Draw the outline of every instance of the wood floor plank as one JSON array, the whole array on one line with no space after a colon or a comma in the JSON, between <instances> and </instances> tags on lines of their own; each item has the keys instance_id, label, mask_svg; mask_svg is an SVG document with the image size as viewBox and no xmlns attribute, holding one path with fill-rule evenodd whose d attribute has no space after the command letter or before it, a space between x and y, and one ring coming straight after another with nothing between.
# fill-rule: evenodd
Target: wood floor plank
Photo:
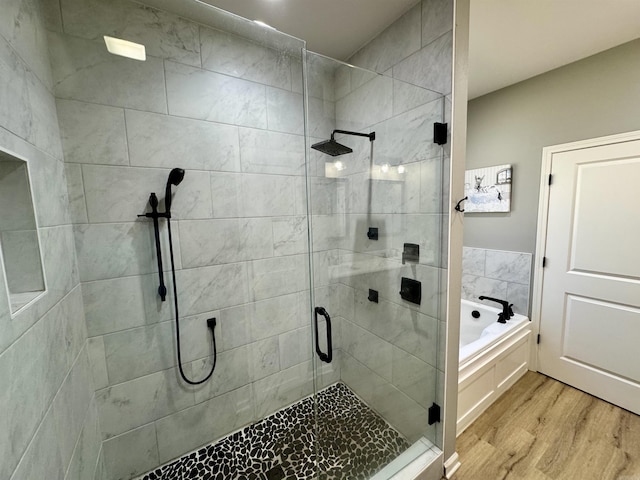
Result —
<instances>
[{"instance_id":1,"label":"wood floor plank","mask_svg":"<svg viewBox=\"0 0 640 480\"><path fill-rule=\"evenodd\" d=\"M461 480L640 480L640 417L548 377L534 372L528 372L457 438L457 450L463 464L453 478Z\"/></svg>"}]
</instances>

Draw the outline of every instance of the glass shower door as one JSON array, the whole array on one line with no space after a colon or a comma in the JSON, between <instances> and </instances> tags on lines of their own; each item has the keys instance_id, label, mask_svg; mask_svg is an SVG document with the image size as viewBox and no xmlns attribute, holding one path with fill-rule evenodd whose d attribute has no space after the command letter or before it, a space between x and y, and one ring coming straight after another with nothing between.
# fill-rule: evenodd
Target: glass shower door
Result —
<instances>
[{"instance_id":1,"label":"glass shower door","mask_svg":"<svg viewBox=\"0 0 640 480\"><path fill-rule=\"evenodd\" d=\"M438 372L443 370L438 354L443 276L443 220L442 186L446 160L444 147L433 142L434 122L443 123L444 97L438 93L379 74L360 69L307 52L307 188L311 229L310 233L313 353L317 440L316 449L319 478L367 479L380 472L381 479L400 468L399 462L427 451L437 443L436 423L429 424L429 412L436 418ZM412 450L391 466L387 466L408 449Z\"/></svg>"}]
</instances>

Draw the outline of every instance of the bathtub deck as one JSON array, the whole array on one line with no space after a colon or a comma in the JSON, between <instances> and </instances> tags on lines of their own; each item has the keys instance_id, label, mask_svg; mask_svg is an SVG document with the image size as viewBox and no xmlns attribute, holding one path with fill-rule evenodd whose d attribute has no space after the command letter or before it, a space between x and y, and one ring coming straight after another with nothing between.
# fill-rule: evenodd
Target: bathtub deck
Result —
<instances>
[{"instance_id":1,"label":"bathtub deck","mask_svg":"<svg viewBox=\"0 0 640 480\"><path fill-rule=\"evenodd\" d=\"M504 478L542 480L560 479L567 480L640 480L640 417L627 411L540 374L529 371L469 427L457 439L457 449L462 465L452 480L500 479Z\"/></svg>"}]
</instances>

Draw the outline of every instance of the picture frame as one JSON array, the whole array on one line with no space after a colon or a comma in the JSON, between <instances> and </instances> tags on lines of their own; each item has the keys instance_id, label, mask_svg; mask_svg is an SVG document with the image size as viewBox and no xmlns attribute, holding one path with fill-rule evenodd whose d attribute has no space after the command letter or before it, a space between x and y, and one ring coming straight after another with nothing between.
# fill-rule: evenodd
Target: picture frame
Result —
<instances>
[{"instance_id":1,"label":"picture frame","mask_svg":"<svg viewBox=\"0 0 640 480\"><path fill-rule=\"evenodd\" d=\"M465 213L499 213L510 212L512 187L512 164L505 164L494 166L474 169L465 171L465 185L464 187L466 199L464 207Z\"/></svg>"}]
</instances>

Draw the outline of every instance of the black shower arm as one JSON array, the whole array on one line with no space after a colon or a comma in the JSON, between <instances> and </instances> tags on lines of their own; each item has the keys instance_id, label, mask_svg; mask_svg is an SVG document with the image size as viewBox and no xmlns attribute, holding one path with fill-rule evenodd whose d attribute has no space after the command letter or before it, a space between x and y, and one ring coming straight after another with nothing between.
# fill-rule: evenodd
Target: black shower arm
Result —
<instances>
[{"instance_id":1,"label":"black shower arm","mask_svg":"<svg viewBox=\"0 0 640 480\"><path fill-rule=\"evenodd\" d=\"M331 139L334 140L334 134L338 133L340 134L344 134L348 135L365 137L369 138L370 141L374 141L376 137L375 132L372 132L368 134L357 132L342 130L337 129L333 131L331 135Z\"/></svg>"}]
</instances>

